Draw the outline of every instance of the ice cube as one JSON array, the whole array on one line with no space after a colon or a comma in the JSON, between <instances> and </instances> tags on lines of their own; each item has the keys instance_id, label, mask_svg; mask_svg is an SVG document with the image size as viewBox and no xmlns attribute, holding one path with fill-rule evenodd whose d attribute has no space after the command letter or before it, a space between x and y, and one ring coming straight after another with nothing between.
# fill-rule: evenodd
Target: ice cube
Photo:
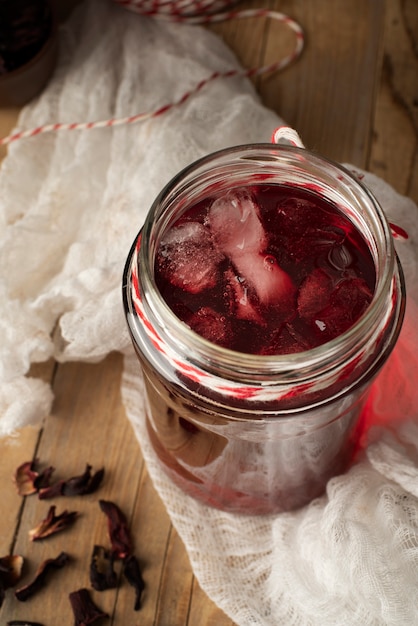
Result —
<instances>
[{"instance_id":1,"label":"ice cube","mask_svg":"<svg viewBox=\"0 0 418 626\"><path fill-rule=\"evenodd\" d=\"M209 210L209 224L216 244L223 253L231 258L244 251L251 252L257 252L266 245L266 236L259 217L259 209L248 191L244 189L238 189L230 192L214 201Z\"/></svg>"},{"instance_id":2,"label":"ice cube","mask_svg":"<svg viewBox=\"0 0 418 626\"><path fill-rule=\"evenodd\" d=\"M231 259L235 266L239 274L245 278L255 290L261 304L265 306L280 306L283 310L293 306L295 289L292 280L288 274L280 268L274 255L259 253L250 253L252 254L238 255Z\"/></svg>"},{"instance_id":3,"label":"ice cube","mask_svg":"<svg viewBox=\"0 0 418 626\"><path fill-rule=\"evenodd\" d=\"M225 295L227 299L227 306L232 316L238 319L252 321L260 325L265 325L265 321L260 313L257 309L257 304L255 300L253 291L249 286L246 280L236 274L231 266L225 272L225 277L227 284L227 289Z\"/></svg>"},{"instance_id":4,"label":"ice cube","mask_svg":"<svg viewBox=\"0 0 418 626\"><path fill-rule=\"evenodd\" d=\"M328 338L333 338L349 329L359 318L364 313L372 298L372 293L364 279L356 277L343 280L337 284L330 296L328 305L316 313L315 318L316 327L322 335Z\"/></svg>"},{"instance_id":5,"label":"ice cube","mask_svg":"<svg viewBox=\"0 0 418 626\"><path fill-rule=\"evenodd\" d=\"M255 291L261 304L266 306L275 305L288 306L293 299L295 289L292 281L288 274L280 268L275 257L264 252L268 242L267 237L259 216L259 209L249 193L245 190L236 190L214 201L209 211L209 222L214 241L219 250L230 259L236 269L237 274L243 278Z\"/></svg>"},{"instance_id":6,"label":"ice cube","mask_svg":"<svg viewBox=\"0 0 418 626\"><path fill-rule=\"evenodd\" d=\"M291 196L279 201L277 205L277 215L281 229L286 233L292 233L296 236L301 235L306 231L306 226L312 223L317 223L318 219L318 208L316 204L308 200Z\"/></svg>"},{"instance_id":7,"label":"ice cube","mask_svg":"<svg viewBox=\"0 0 418 626\"><path fill-rule=\"evenodd\" d=\"M279 355L292 354L308 350L313 347L313 345L302 332L298 331L295 325L291 323L284 324L272 334L269 343L264 346L260 352L262 355Z\"/></svg>"},{"instance_id":8,"label":"ice cube","mask_svg":"<svg viewBox=\"0 0 418 626\"><path fill-rule=\"evenodd\" d=\"M201 307L198 311L191 316L186 322L192 330L207 340L222 346L227 347L230 345L232 333L231 326L229 320L223 315L210 307Z\"/></svg>"},{"instance_id":9,"label":"ice cube","mask_svg":"<svg viewBox=\"0 0 418 626\"><path fill-rule=\"evenodd\" d=\"M169 230L165 235L160 245L157 260L158 268L164 277L173 285L191 293L196 294L215 286L219 276L218 265L224 256L213 245L210 232L204 225L198 222L185 222L180 225Z\"/></svg>"},{"instance_id":10,"label":"ice cube","mask_svg":"<svg viewBox=\"0 0 418 626\"><path fill-rule=\"evenodd\" d=\"M330 298L334 287L333 282L326 272L321 269L315 269L308 275L302 283L299 289L297 301L297 308L300 318L311 321L313 317L330 303Z\"/></svg>"}]
</instances>

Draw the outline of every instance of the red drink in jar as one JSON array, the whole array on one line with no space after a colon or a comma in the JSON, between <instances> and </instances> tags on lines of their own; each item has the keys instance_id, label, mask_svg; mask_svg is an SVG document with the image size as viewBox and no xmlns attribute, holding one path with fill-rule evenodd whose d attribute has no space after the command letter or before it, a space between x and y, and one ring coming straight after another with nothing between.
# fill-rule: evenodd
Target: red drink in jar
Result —
<instances>
[{"instance_id":1,"label":"red drink in jar","mask_svg":"<svg viewBox=\"0 0 418 626\"><path fill-rule=\"evenodd\" d=\"M388 225L374 198L345 169L300 149L262 145L229 149L205 158L178 175L157 198L127 262L124 289L127 320L145 378L147 429L153 446L168 474L188 493L225 510L249 513L269 513L297 508L323 492L327 479L347 468L357 448L361 424L361 412L371 382L392 349L400 329L404 305L402 279Z\"/></svg>"}]
</instances>

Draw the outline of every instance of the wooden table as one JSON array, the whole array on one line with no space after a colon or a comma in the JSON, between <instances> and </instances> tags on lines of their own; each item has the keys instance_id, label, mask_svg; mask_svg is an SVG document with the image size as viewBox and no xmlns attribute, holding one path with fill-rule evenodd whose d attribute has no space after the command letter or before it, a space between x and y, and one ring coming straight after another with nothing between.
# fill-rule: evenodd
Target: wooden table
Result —
<instances>
[{"instance_id":1,"label":"wooden table","mask_svg":"<svg viewBox=\"0 0 418 626\"><path fill-rule=\"evenodd\" d=\"M125 415L120 396L121 355L112 354L98 365L49 363L33 369L35 374L51 381L56 399L51 413L39 428L27 428L14 439L1 442L0 463L0 557L12 552L23 554L27 560L27 582L40 562L65 550L72 556L72 566L56 574L51 585L25 604L17 602L9 591L0 613L0 624L5 625L9 619L30 619L48 626L73 624L68 597L70 591L89 585L88 569L93 543L108 544L105 518L99 508L98 497L117 502L135 529L134 541L146 584L141 612L133 613L133 590L124 583L113 591L93 592L93 599L112 617L106 622L115 626L233 626L233 622L208 599L193 576L185 550L151 484L130 424ZM269 0L268 7L290 14L303 26L306 36L306 47L302 58L285 72L256 83L263 101L299 131L306 146L334 159L363 167L382 177L399 191L418 201L418 58L418 3L413 0L318 0ZM38 544L29 543L28 530L45 517L48 505L34 496L23 499L17 494L11 478L17 465L35 457L56 467L56 479L80 473L88 461L96 469L104 465L107 477L99 493L55 502L59 513L64 507L79 511L78 532L73 529ZM285 29L278 24L247 20L220 24L214 28L236 52L245 66L261 65L285 54L291 41ZM15 123L17 110L1 110L0 115L0 134L5 136ZM263 6L261 0L244 5L251 7Z\"/></svg>"}]
</instances>

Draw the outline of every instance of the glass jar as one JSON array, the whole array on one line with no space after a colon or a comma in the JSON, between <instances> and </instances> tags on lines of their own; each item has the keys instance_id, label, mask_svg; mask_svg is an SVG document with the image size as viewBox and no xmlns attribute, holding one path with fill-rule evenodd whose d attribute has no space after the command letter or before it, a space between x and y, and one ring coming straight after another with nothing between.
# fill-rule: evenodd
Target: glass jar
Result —
<instances>
[{"instance_id":1,"label":"glass jar","mask_svg":"<svg viewBox=\"0 0 418 626\"><path fill-rule=\"evenodd\" d=\"M375 198L350 172L336 164L298 147L262 144L227 149L205 157L180 172L157 197L128 256L123 279L124 306L129 329L145 381L146 426L151 443L165 471L186 492L213 506L232 512L264 514L294 509L322 494L329 479L347 469L358 449L362 426L361 414L372 382L395 345L403 320L405 297L401 267L396 256L389 226ZM184 211L206 197L250 184L272 184L308 190L333 203L351 220L366 242L373 260L376 278L372 301L362 316L344 333L316 348L294 354L262 356L233 351L210 342L194 332L171 311L155 284L155 255L162 237Z\"/></svg>"}]
</instances>

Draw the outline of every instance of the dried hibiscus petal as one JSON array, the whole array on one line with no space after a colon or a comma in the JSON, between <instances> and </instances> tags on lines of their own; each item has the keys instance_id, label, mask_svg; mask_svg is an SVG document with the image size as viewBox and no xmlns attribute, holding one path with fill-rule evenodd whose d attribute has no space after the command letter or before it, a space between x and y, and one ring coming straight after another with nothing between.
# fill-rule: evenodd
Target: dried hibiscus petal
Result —
<instances>
[{"instance_id":1,"label":"dried hibiscus petal","mask_svg":"<svg viewBox=\"0 0 418 626\"><path fill-rule=\"evenodd\" d=\"M74 626L87 626L102 618L109 618L108 614L103 612L92 600L88 590L83 588L69 594L69 598L75 619Z\"/></svg>"},{"instance_id":2,"label":"dried hibiscus petal","mask_svg":"<svg viewBox=\"0 0 418 626\"><path fill-rule=\"evenodd\" d=\"M68 553L62 552L55 559L48 559L41 563L32 582L22 587L15 591L15 595L18 600L24 602L32 596L44 586L49 573L53 570L59 569L65 566L69 560Z\"/></svg>"},{"instance_id":3,"label":"dried hibiscus petal","mask_svg":"<svg viewBox=\"0 0 418 626\"><path fill-rule=\"evenodd\" d=\"M8 588L13 586L20 580L21 576L22 568L24 560L22 556L18 555L9 555L11 556L0 557L0 577L2 584L4 588Z\"/></svg>"},{"instance_id":4,"label":"dried hibiscus petal","mask_svg":"<svg viewBox=\"0 0 418 626\"><path fill-rule=\"evenodd\" d=\"M61 480L56 483L49 485L44 488L39 490L39 499L46 499L62 495L67 496L85 495L90 494L96 491L102 482L104 475L104 467L92 474L92 466L87 464L84 473L66 480Z\"/></svg>"},{"instance_id":5,"label":"dried hibiscus petal","mask_svg":"<svg viewBox=\"0 0 418 626\"><path fill-rule=\"evenodd\" d=\"M35 528L29 531L29 536L32 541L39 541L64 530L74 523L78 515L77 511L70 511L64 510L60 515L55 515L56 506L51 506L45 519L40 522Z\"/></svg>"},{"instance_id":6,"label":"dried hibiscus petal","mask_svg":"<svg viewBox=\"0 0 418 626\"><path fill-rule=\"evenodd\" d=\"M145 587L145 584L143 580L138 561L134 555L130 555L124 559L123 564L123 572L129 584L134 587L135 591L135 599L134 610L137 611L141 608L141 599L142 593Z\"/></svg>"},{"instance_id":7,"label":"dried hibiscus petal","mask_svg":"<svg viewBox=\"0 0 418 626\"><path fill-rule=\"evenodd\" d=\"M20 465L16 470L14 476L14 481L16 485L18 493L23 496L30 495L36 493L41 489L47 487L49 484L50 478L54 470L54 467L49 467L41 472L36 471L37 458L34 461L26 462Z\"/></svg>"},{"instance_id":8,"label":"dried hibiscus petal","mask_svg":"<svg viewBox=\"0 0 418 626\"><path fill-rule=\"evenodd\" d=\"M117 576L114 567L114 558L113 554L100 545L94 545L90 566L90 580L93 588L100 591L117 587Z\"/></svg>"},{"instance_id":9,"label":"dried hibiscus petal","mask_svg":"<svg viewBox=\"0 0 418 626\"><path fill-rule=\"evenodd\" d=\"M108 530L113 553L116 558L123 559L131 554L132 550L132 543L125 515L122 512L116 504L110 501L99 500L99 504L101 509L106 515L108 519Z\"/></svg>"},{"instance_id":10,"label":"dried hibiscus petal","mask_svg":"<svg viewBox=\"0 0 418 626\"><path fill-rule=\"evenodd\" d=\"M22 556L18 555L11 555L0 558L0 606L1 608L5 595L5 591L9 588L17 584L21 577L22 568L24 560Z\"/></svg>"}]
</instances>

